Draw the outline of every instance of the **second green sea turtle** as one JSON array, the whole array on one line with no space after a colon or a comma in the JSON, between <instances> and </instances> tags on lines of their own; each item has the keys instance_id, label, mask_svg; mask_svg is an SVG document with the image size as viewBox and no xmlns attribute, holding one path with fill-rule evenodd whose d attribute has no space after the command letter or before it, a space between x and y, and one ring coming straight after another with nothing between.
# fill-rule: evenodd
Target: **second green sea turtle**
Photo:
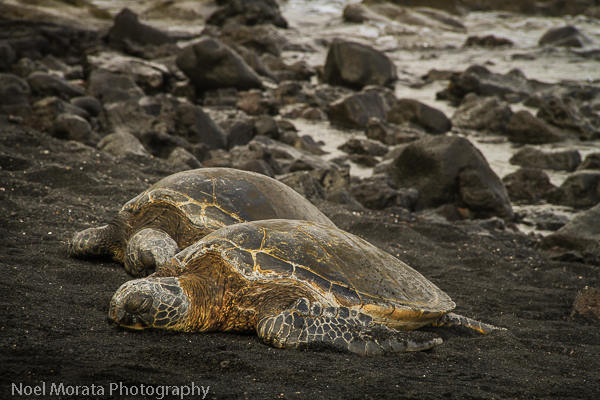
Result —
<instances>
[{"instance_id":1,"label":"second green sea turtle","mask_svg":"<svg viewBox=\"0 0 600 400\"><path fill-rule=\"evenodd\" d=\"M70 242L70 255L79 257L108 256L123 264L127 272L134 276L145 276L178 252L207 234L227 225L249 221L275 218L308 220L334 226L328 218L306 199L286 185L272 178L257 173L227 168L202 168L173 174L160 180L124 205L113 220L106 225L87 229L77 233Z\"/></svg>"}]
</instances>

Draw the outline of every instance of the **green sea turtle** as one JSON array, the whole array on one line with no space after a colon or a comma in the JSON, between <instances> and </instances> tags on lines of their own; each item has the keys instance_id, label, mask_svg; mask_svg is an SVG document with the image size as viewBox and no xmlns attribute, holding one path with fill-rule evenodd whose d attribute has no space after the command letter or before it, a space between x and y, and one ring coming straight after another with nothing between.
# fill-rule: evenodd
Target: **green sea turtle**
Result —
<instances>
[{"instance_id":1,"label":"green sea turtle","mask_svg":"<svg viewBox=\"0 0 600 400\"><path fill-rule=\"evenodd\" d=\"M125 204L111 223L100 227L87 229L77 233L69 245L70 255L79 257L98 256L110 256L117 261L123 263L127 272L134 276L144 276L153 271L155 267L167 261L180 250L193 243L203 236L224 226L242 222L274 218L311 220L333 226L331 221L306 199L285 184L261 174L228 168L202 168L178 173L165 177Z\"/></svg>"},{"instance_id":2,"label":"green sea turtle","mask_svg":"<svg viewBox=\"0 0 600 400\"><path fill-rule=\"evenodd\" d=\"M391 255L354 235L331 226L306 221L284 220L265 220L232 225L213 232L179 253L149 277L130 281L122 285L111 299L108 317L115 324L132 329L157 328L189 332L226 331L256 332L265 343L281 348L330 347L365 355L393 352L427 350L443 341L430 333L413 330L423 326L460 325L485 333L499 328L452 313L455 303L441 290L415 270Z\"/></svg>"}]
</instances>

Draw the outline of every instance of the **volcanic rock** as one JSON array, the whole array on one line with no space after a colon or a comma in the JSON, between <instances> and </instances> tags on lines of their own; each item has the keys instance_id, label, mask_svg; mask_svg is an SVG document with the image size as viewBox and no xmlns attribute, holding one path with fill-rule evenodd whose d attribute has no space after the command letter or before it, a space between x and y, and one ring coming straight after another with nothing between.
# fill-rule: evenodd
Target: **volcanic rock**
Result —
<instances>
[{"instance_id":1,"label":"volcanic rock","mask_svg":"<svg viewBox=\"0 0 600 400\"><path fill-rule=\"evenodd\" d=\"M27 82L14 74L0 73L0 114L13 114L26 115L29 111L29 97L31 90Z\"/></svg>"},{"instance_id":2,"label":"volcanic rock","mask_svg":"<svg viewBox=\"0 0 600 400\"><path fill-rule=\"evenodd\" d=\"M514 154L509 161L512 164L524 167L557 170L573 171L581 164L581 156L577 150L545 151L530 146L526 146Z\"/></svg>"},{"instance_id":3,"label":"volcanic rock","mask_svg":"<svg viewBox=\"0 0 600 400\"><path fill-rule=\"evenodd\" d=\"M538 44L541 46L548 45L566 47L583 47L585 43L589 41L577 28L571 25L567 25L562 27L552 28L549 30L539 39Z\"/></svg>"},{"instance_id":4,"label":"volcanic rock","mask_svg":"<svg viewBox=\"0 0 600 400\"><path fill-rule=\"evenodd\" d=\"M391 125L386 123L378 118L370 118L367 123L365 134L369 139L375 140L391 146L414 141L425 136L426 132L422 129L411 124Z\"/></svg>"},{"instance_id":5,"label":"volcanic rock","mask_svg":"<svg viewBox=\"0 0 600 400\"><path fill-rule=\"evenodd\" d=\"M313 203L321 201L325 199L325 190L319 180L309 171L295 171L279 176L278 180L289 186Z\"/></svg>"},{"instance_id":6,"label":"volcanic rock","mask_svg":"<svg viewBox=\"0 0 600 400\"><path fill-rule=\"evenodd\" d=\"M351 138L343 144L337 148L349 154L355 154L377 156L381 156L385 155L388 151L387 146L383 145L379 142L373 140L361 138Z\"/></svg>"},{"instance_id":7,"label":"volcanic rock","mask_svg":"<svg viewBox=\"0 0 600 400\"><path fill-rule=\"evenodd\" d=\"M399 124L410 122L415 124L425 129L428 133L437 134L445 133L452 128L452 124L442 111L429 106L416 100L410 99L396 99L391 105L386 114L387 121L392 123Z\"/></svg>"},{"instance_id":8,"label":"volcanic rock","mask_svg":"<svg viewBox=\"0 0 600 400\"><path fill-rule=\"evenodd\" d=\"M462 128L475 130L481 132L487 132L501 134L506 132L507 126L513 113L509 105L505 102L494 96L488 97L480 97L472 93L468 93L465 97L460 105L456 110L452 118L452 125Z\"/></svg>"},{"instance_id":9,"label":"volcanic rock","mask_svg":"<svg viewBox=\"0 0 600 400\"><path fill-rule=\"evenodd\" d=\"M589 169L600 170L600 153L598 152L594 152L596 153L592 153L588 154L578 168L580 170Z\"/></svg>"},{"instance_id":10,"label":"volcanic rock","mask_svg":"<svg viewBox=\"0 0 600 400\"><path fill-rule=\"evenodd\" d=\"M387 55L371 47L358 43L336 39L331 44L329 48L324 68L323 77L324 82L334 85L340 85L349 87L355 89L361 89L368 85L390 86L397 78L396 67Z\"/></svg>"},{"instance_id":11,"label":"volcanic rock","mask_svg":"<svg viewBox=\"0 0 600 400\"><path fill-rule=\"evenodd\" d=\"M418 191L415 189L398 189L385 174L379 174L366 178L362 179L357 182L352 182L351 187L351 193L363 206L370 209L381 210L390 207L401 207L410 210L414 210L418 197Z\"/></svg>"},{"instance_id":12,"label":"volcanic rock","mask_svg":"<svg viewBox=\"0 0 600 400\"><path fill-rule=\"evenodd\" d=\"M488 35L484 36L469 36L465 42L463 47L476 47L474 46L483 47L488 47L492 48L494 47L509 46L513 46L514 43L510 39L499 37L492 35Z\"/></svg>"},{"instance_id":13,"label":"volcanic rock","mask_svg":"<svg viewBox=\"0 0 600 400\"><path fill-rule=\"evenodd\" d=\"M278 4L275 0L228 0L216 3L223 5L208 18L207 23L215 25L223 25L227 22L236 24L251 25L270 23L281 28L287 28L287 22L281 14Z\"/></svg>"},{"instance_id":14,"label":"volcanic rock","mask_svg":"<svg viewBox=\"0 0 600 400\"><path fill-rule=\"evenodd\" d=\"M4 52L9 58L3 62L11 62L13 51L15 56L13 60L17 65L20 59L38 60L49 54L59 58L68 57L80 58L85 52L100 45L100 34L96 31L45 21L39 17L29 20L23 17L23 12L27 15L25 8L32 9L24 5L13 17L4 12L11 6L4 4L7 2L0 2L2 19L0 21L0 41L9 45L13 49Z\"/></svg>"},{"instance_id":15,"label":"volcanic rock","mask_svg":"<svg viewBox=\"0 0 600 400\"><path fill-rule=\"evenodd\" d=\"M16 60L16 54L10 43L4 42L0 42L0 72L5 71L9 71L11 66Z\"/></svg>"},{"instance_id":16,"label":"volcanic rock","mask_svg":"<svg viewBox=\"0 0 600 400\"><path fill-rule=\"evenodd\" d=\"M521 201L529 204L536 203L545 198L548 193L555 189L546 173L540 169L534 168L520 168L520 169L507 175L502 179L509 196L512 201L517 202Z\"/></svg>"},{"instance_id":17,"label":"volcanic rock","mask_svg":"<svg viewBox=\"0 0 600 400\"><path fill-rule=\"evenodd\" d=\"M512 142L526 144L540 144L557 142L562 140L563 138L559 131L542 120L534 116L528 110L522 110L513 114L507 126L507 133L508 139Z\"/></svg>"},{"instance_id":18,"label":"volcanic rock","mask_svg":"<svg viewBox=\"0 0 600 400\"><path fill-rule=\"evenodd\" d=\"M167 159L175 168L177 170L181 171L191 169L201 168L203 166L194 155L185 149L181 147L176 147L170 154Z\"/></svg>"},{"instance_id":19,"label":"volcanic rock","mask_svg":"<svg viewBox=\"0 0 600 400\"><path fill-rule=\"evenodd\" d=\"M254 126L251 120L247 119L241 119L232 121L228 128L227 133L227 147L231 149L236 146L240 146L248 144L254 137L256 133Z\"/></svg>"},{"instance_id":20,"label":"volcanic rock","mask_svg":"<svg viewBox=\"0 0 600 400\"><path fill-rule=\"evenodd\" d=\"M247 114L250 115L272 114L277 114L277 106L275 105L275 101L272 97L267 95L262 91L255 89L238 93L238 99L236 106Z\"/></svg>"},{"instance_id":21,"label":"volcanic rock","mask_svg":"<svg viewBox=\"0 0 600 400\"><path fill-rule=\"evenodd\" d=\"M526 99L533 95L536 91L548 88L550 85L533 80L527 79L523 73L518 69L514 69L505 74L497 74L480 65L473 65L468 68L462 73L452 75L447 89L437 93L438 99L445 99L457 105L461 103L462 99L469 93L474 93L480 96L495 96L505 100L517 101Z\"/></svg>"},{"instance_id":22,"label":"volcanic rock","mask_svg":"<svg viewBox=\"0 0 600 400\"><path fill-rule=\"evenodd\" d=\"M54 121L53 132L53 136L62 139L69 140L73 140L90 145L95 145L98 141L97 135L93 133L90 124L83 118L77 115L63 113L57 116L56 120Z\"/></svg>"},{"instance_id":23,"label":"volcanic rock","mask_svg":"<svg viewBox=\"0 0 600 400\"><path fill-rule=\"evenodd\" d=\"M508 195L502 183L496 174L492 171L483 155L466 138L454 136L430 136L406 145L387 167L387 172L398 187L407 187L416 188L419 192L419 198L416 204L416 209L433 208L449 203L468 208L478 217L500 216L508 219L512 218L513 214Z\"/></svg>"},{"instance_id":24,"label":"volcanic rock","mask_svg":"<svg viewBox=\"0 0 600 400\"><path fill-rule=\"evenodd\" d=\"M273 57L280 57L283 49L289 44L287 39L278 32L277 28L270 25L258 25L250 26L235 24L228 24L219 29L211 28L210 25L204 30L203 34L207 34L220 40L240 53L240 49L244 49L257 56L261 56L269 55Z\"/></svg>"},{"instance_id":25,"label":"volcanic rock","mask_svg":"<svg viewBox=\"0 0 600 400\"><path fill-rule=\"evenodd\" d=\"M280 135L279 127L276 120L272 117L267 115L261 115L254 120L254 128L256 135L266 136L273 139L278 140Z\"/></svg>"},{"instance_id":26,"label":"volcanic rock","mask_svg":"<svg viewBox=\"0 0 600 400\"><path fill-rule=\"evenodd\" d=\"M130 76L112 72L101 69L98 69L91 72L88 82L88 90L89 94L97 99L104 104L128 100L137 100L145 95L143 91Z\"/></svg>"},{"instance_id":27,"label":"volcanic rock","mask_svg":"<svg viewBox=\"0 0 600 400\"><path fill-rule=\"evenodd\" d=\"M547 208L524 208L519 211L517 219L518 219L520 223L531 226L535 226L535 229L554 232L563 227L570 220L569 217L556 211L551 208Z\"/></svg>"},{"instance_id":28,"label":"volcanic rock","mask_svg":"<svg viewBox=\"0 0 600 400\"><path fill-rule=\"evenodd\" d=\"M345 22L356 23L362 23L371 19L373 13L366 7L360 3L355 3L346 5L343 11L343 18Z\"/></svg>"},{"instance_id":29,"label":"volcanic rock","mask_svg":"<svg viewBox=\"0 0 600 400\"><path fill-rule=\"evenodd\" d=\"M600 172L594 171L582 170L569 175L562 185L553 192L549 194L548 199L551 203L564 205L576 208L588 208L593 206L600 202Z\"/></svg>"},{"instance_id":30,"label":"volcanic rock","mask_svg":"<svg viewBox=\"0 0 600 400\"><path fill-rule=\"evenodd\" d=\"M575 252L578 259L584 259L597 265L600 265L600 223L600 204L576 215L571 221L557 231L543 238L541 242L541 246L555 254L562 254L570 252Z\"/></svg>"},{"instance_id":31,"label":"volcanic rock","mask_svg":"<svg viewBox=\"0 0 600 400\"><path fill-rule=\"evenodd\" d=\"M56 96L63 99L67 99L78 96L82 96L84 93L84 89L80 86L69 83L64 79L56 75L44 72L34 72L26 78L33 93L42 96Z\"/></svg>"},{"instance_id":32,"label":"volcanic rock","mask_svg":"<svg viewBox=\"0 0 600 400\"><path fill-rule=\"evenodd\" d=\"M574 98L573 94L567 93L566 95L560 96L556 95L544 96L540 96L536 100L536 104L539 108L537 117L578 137L582 140L592 140L600 138L600 117L598 113L590 112L586 116L583 111L584 106ZM583 96L591 96L592 94L586 94Z\"/></svg>"},{"instance_id":33,"label":"volcanic rock","mask_svg":"<svg viewBox=\"0 0 600 400\"><path fill-rule=\"evenodd\" d=\"M71 99L70 103L75 106L86 111L91 117L95 117L101 114L103 110L102 105L95 97L89 96L79 96Z\"/></svg>"},{"instance_id":34,"label":"volcanic rock","mask_svg":"<svg viewBox=\"0 0 600 400\"><path fill-rule=\"evenodd\" d=\"M131 77L136 84L149 94L163 91L168 87L167 83L171 75L168 68L161 64L136 57L129 56L125 56L115 52L102 52L87 57L87 63L94 69L99 69L113 73Z\"/></svg>"},{"instance_id":35,"label":"volcanic rock","mask_svg":"<svg viewBox=\"0 0 600 400\"><path fill-rule=\"evenodd\" d=\"M116 132L118 133L113 133L106 136L98 143L98 148L117 157L124 157L129 155L133 155L146 157L150 155L143 145L136 137L129 133L125 132Z\"/></svg>"},{"instance_id":36,"label":"volcanic rock","mask_svg":"<svg viewBox=\"0 0 600 400\"><path fill-rule=\"evenodd\" d=\"M115 16L113 25L108 32L107 37L109 43L118 48L126 48L132 43L143 45L157 46L174 41L168 34L158 29L146 24L139 22L138 17L134 12L126 7Z\"/></svg>"},{"instance_id":37,"label":"volcanic rock","mask_svg":"<svg viewBox=\"0 0 600 400\"><path fill-rule=\"evenodd\" d=\"M365 128L370 118L386 119L386 105L382 97L378 93L371 91L348 95L340 99L329 105L327 112L330 122L334 125L346 128L352 128L356 129Z\"/></svg>"},{"instance_id":38,"label":"volcanic rock","mask_svg":"<svg viewBox=\"0 0 600 400\"><path fill-rule=\"evenodd\" d=\"M227 136L215 122L203 111L201 107L188 103L184 102L177 105L174 120L176 127L176 134L184 138L191 143L200 143L204 144L210 149L226 148L227 142Z\"/></svg>"},{"instance_id":39,"label":"volcanic rock","mask_svg":"<svg viewBox=\"0 0 600 400\"><path fill-rule=\"evenodd\" d=\"M215 38L206 38L183 49L176 59L176 64L188 77L199 91L229 87L233 87L242 90L246 90L254 88L261 88L262 84L258 76L235 51Z\"/></svg>"},{"instance_id":40,"label":"volcanic rock","mask_svg":"<svg viewBox=\"0 0 600 400\"><path fill-rule=\"evenodd\" d=\"M41 129L52 133L54 130L56 120L59 115L64 114L68 114L80 117L84 119L88 118L89 114L84 110L56 97L46 97L33 104L33 114L32 116L35 121L35 125ZM63 138L67 138L67 135L63 135Z\"/></svg>"},{"instance_id":41,"label":"volcanic rock","mask_svg":"<svg viewBox=\"0 0 600 400\"><path fill-rule=\"evenodd\" d=\"M308 80L317 73L315 69L308 65L305 61L301 60L290 64L285 63L280 57L269 54L266 54L260 57L265 66L271 71L277 82L282 82L288 80L297 81Z\"/></svg>"}]
</instances>

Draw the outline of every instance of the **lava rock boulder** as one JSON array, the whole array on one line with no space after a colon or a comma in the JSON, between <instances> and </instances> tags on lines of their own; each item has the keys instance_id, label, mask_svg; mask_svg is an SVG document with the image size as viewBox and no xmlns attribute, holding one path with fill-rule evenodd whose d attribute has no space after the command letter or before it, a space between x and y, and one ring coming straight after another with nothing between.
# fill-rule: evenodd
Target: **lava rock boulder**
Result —
<instances>
[{"instance_id":1,"label":"lava rock boulder","mask_svg":"<svg viewBox=\"0 0 600 400\"><path fill-rule=\"evenodd\" d=\"M559 130L533 115L528 110L522 110L513 114L507 126L507 134L508 138L511 142L525 144L538 144L560 142L563 138Z\"/></svg>"},{"instance_id":2,"label":"lava rock boulder","mask_svg":"<svg viewBox=\"0 0 600 400\"><path fill-rule=\"evenodd\" d=\"M541 246L558 257L564 256L568 252L577 259L580 259L600 265L600 222L600 204L577 215L571 221L555 232L543 238L541 242Z\"/></svg>"},{"instance_id":3,"label":"lava rock boulder","mask_svg":"<svg viewBox=\"0 0 600 400\"><path fill-rule=\"evenodd\" d=\"M520 168L520 169L505 176L502 180L509 195L511 200L517 202L522 202L528 204L536 203L542 200L550 192L556 188L551 182L548 175L543 170L536 168Z\"/></svg>"},{"instance_id":4,"label":"lava rock boulder","mask_svg":"<svg viewBox=\"0 0 600 400\"><path fill-rule=\"evenodd\" d=\"M452 204L471 210L470 215L480 218L495 216L510 219L514 216L507 192L499 177L493 172L483 155L467 138L455 136L429 136L406 145L396 157L389 163L385 169L397 187L408 187L417 189L420 195L416 203L416 209L434 208L447 204Z\"/></svg>"},{"instance_id":5,"label":"lava rock boulder","mask_svg":"<svg viewBox=\"0 0 600 400\"><path fill-rule=\"evenodd\" d=\"M393 82L397 80L396 67L387 55L369 46L354 42L337 39L330 44L324 68L323 77L324 82L334 85L344 86L355 89L361 89L368 85L391 86Z\"/></svg>"},{"instance_id":6,"label":"lava rock boulder","mask_svg":"<svg viewBox=\"0 0 600 400\"><path fill-rule=\"evenodd\" d=\"M530 146L526 146L515 153L509 160L511 164L518 165L525 167L558 170L573 171L581 164L581 156L577 150L545 151Z\"/></svg>"},{"instance_id":7,"label":"lava rock boulder","mask_svg":"<svg viewBox=\"0 0 600 400\"><path fill-rule=\"evenodd\" d=\"M548 200L553 203L578 208L588 208L600 203L600 172L596 171L582 170L569 175L559 188L549 194Z\"/></svg>"},{"instance_id":8,"label":"lava rock boulder","mask_svg":"<svg viewBox=\"0 0 600 400\"><path fill-rule=\"evenodd\" d=\"M507 126L513 114L511 109L507 102L503 101L496 96L486 97L480 97L470 92L463 100L452 117L452 124L457 127L495 134L502 134L506 132Z\"/></svg>"},{"instance_id":9,"label":"lava rock boulder","mask_svg":"<svg viewBox=\"0 0 600 400\"><path fill-rule=\"evenodd\" d=\"M245 90L262 87L261 80L254 70L231 48L218 40L213 38L206 38L183 49L176 59L176 64L192 82L198 91L232 87L241 90Z\"/></svg>"},{"instance_id":10,"label":"lava rock boulder","mask_svg":"<svg viewBox=\"0 0 600 400\"><path fill-rule=\"evenodd\" d=\"M216 2L223 5L211 15L207 21L209 24L222 26L230 20L234 23L246 25L253 25L269 23L281 28L287 28L287 22L281 14L278 4L275 0L228 0L225 1Z\"/></svg>"},{"instance_id":11,"label":"lava rock boulder","mask_svg":"<svg viewBox=\"0 0 600 400\"><path fill-rule=\"evenodd\" d=\"M174 41L168 34L158 29L146 24L140 22L137 15L129 9L125 8L116 15L113 26L109 29L107 36L108 43L118 48L125 47L133 43L140 45L148 45L157 46Z\"/></svg>"},{"instance_id":12,"label":"lava rock boulder","mask_svg":"<svg viewBox=\"0 0 600 400\"><path fill-rule=\"evenodd\" d=\"M26 114L30 112L29 99L31 93L31 89L28 82L13 74L0 73L0 114Z\"/></svg>"},{"instance_id":13,"label":"lava rock boulder","mask_svg":"<svg viewBox=\"0 0 600 400\"><path fill-rule=\"evenodd\" d=\"M398 99L392 102L391 106L386 115L388 122L398 124L409 123L413 123L421 127L431 134L441 134L449 131L452 127L452 123L443 112L418 101L413 99Z\"/></svg>"},{"instance_id":14,"label":"lava rock boulder","mask_svg":"<svg viewBox=\"0 0 600 400\"><path fill-rule=\"evenodd\" d=\"M564 47L583 47L589 40L575 27L571 25L567 25L561 27L553 28L547 31L539 40L538 44L541 46L548 45Z\"/></svg>"},{"instance_id":15,"label":"lava rock boulder","mask_svg":"<svg viewBox=\"0 0 600 400\"><path fill-rule=\"evenodd\" d=\"M334 125L345 128L356 129L362 129L366 128L370 119L374 118L382 120L385 119L386 111L386 104L382 96L373 91L368 91L349 95L337 100L329 105L327 112L330 122Z\"/></svg>"}]
</instances>

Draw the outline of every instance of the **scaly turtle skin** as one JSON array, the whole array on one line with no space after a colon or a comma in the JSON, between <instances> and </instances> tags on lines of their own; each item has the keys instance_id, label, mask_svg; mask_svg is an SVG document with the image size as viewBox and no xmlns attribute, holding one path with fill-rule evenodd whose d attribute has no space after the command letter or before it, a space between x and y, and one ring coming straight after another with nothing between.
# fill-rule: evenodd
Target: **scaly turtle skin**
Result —
<instances>
[{"instance_id":1,"label":"scaly turtle skin","mask_svg":"<svg viewBox=\"0 0 600 400\"><path fill-rule=\"evenodd\" d=\"M486 333L498 328L452 313L455 304L445 293L408 265L356 236L328 225L304 221L284 220L265 220L232 225L213 232L179 253L149 277L127 282L120 287L110 302L108 319L121 326L133 329L158 328L189 332L228 331L256 332L265 343L281 348L328 347L365 355L393 352L426 350L442 342L429 333L411 330L424 326L461 325Z\"/></svg>"},{"instance_id":2,"label":"scaly turtle skin","mask_svg":"<svg viewBox=\"0 0 600 400\"><path fill-rule=\"evenodd\" d=\"M133 276L146 276L158 266L166 262L181 249L185 248L207 234L225 226L242 222L274 218L308 220L334 226L330 220L308 201L288 186L272 178L256 173L226 168L204 168L177 173L164 178L125 204L111 223L97 228L90 228L76 234L69 245L70 254L77 257L108 256L124 264L125 269Z\"/></svg>"}]
</instances>

